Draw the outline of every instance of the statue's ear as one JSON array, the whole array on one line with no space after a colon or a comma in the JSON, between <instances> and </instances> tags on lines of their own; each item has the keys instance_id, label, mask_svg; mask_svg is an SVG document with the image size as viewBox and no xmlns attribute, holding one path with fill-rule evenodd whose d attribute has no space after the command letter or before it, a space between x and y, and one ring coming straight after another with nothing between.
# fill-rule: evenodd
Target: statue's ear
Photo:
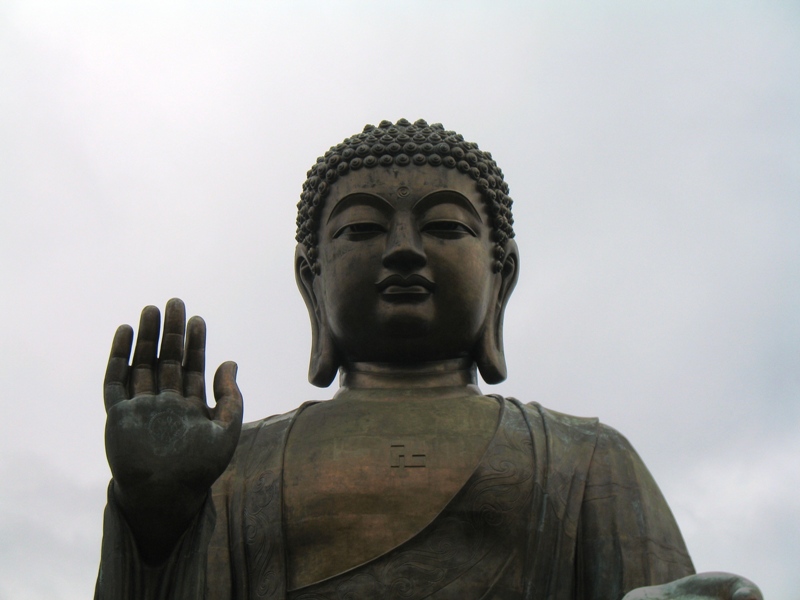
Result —
<instances>
[{"instance_id":1,"label":"statue's ear","mask_svg":"<svg viewBox=\"0 0 800 600\"><path fill-rule=\"evenodd\" d=\"M332 336L331 337L323 304L318 296L315 286L316 275L309 259L304 245L298 243L295 255L295 273L297 285L308 309L312 331L312 345L308 376L309 382L318 387L328 387L335 377L340 365Z\"/></svg>"},{"instance_id":2,"label":"statue's ear","mask_svg":"<svg viewBox=\"0 0 800 600\"><path fill-rule=\"evenodd\" d=\"M476 348L475 359L483 380L490 384L500 383L506 379L507 371L503 343L503 319L505 309L511 294L517 282L519 274L519 254L515 240L508 240L505 245L505 255L502 269L499 274L495 304L489 309L481 338Z\"/></svg>"}]
</instances>

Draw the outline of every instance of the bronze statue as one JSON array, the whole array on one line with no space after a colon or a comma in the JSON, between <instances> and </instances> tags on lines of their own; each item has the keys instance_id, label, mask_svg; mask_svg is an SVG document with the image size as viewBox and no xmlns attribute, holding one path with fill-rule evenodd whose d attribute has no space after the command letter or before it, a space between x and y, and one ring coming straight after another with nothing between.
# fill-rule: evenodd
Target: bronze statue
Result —
<instances>
[{"instance_id":1,"label":"bronze statue","mask_svg":"<svg viewBox=\"0 0 800 600\"><path fill-rule=\"evenodd\" d=\"M326 152L308 173L299 204L295 272L313 327L309 381L324 388L340 373L340 389L329 402L307 403L292 412L242 426L242 403L233 362L220 365L214 380L215 408L206 406L204 376L205 323L197 316L187 322L182 301L168 302L161 337L159 310L144 308L131 364L132 328L121 326L114 337L105 383L107 453L112 470L96 599L275 599L310 600L363 598L552 599L605 600L661 598L761 599L760 591L749 581L729 574L695 574L678 527L652 477L625 438L594 419L572 417L509 398L483 395L476 385L476 368L490 384L506 377L502 335L503 313L520 271L507 186L491 155L440 125L402 120L369 127Z\"/></svg>"}]
</instances>

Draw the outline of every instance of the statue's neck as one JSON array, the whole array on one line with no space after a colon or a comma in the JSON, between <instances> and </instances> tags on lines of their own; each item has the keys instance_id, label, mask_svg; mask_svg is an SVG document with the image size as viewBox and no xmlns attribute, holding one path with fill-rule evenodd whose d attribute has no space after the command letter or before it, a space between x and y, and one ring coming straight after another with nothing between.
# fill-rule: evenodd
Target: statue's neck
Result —
<instances>
[{"instance_id":1,"label":"statue's neck","mask_svg":"<svg viewBox=\"0 0 800 600\"><path fill-rule=\"evenodd\" d=\"M391 363L354 363L340 370L340 389L335 396L338 397L349 392L364 390L378 391L383 389L387 392L405 390L420 394L432 393L439 397L446 395L482 395L477 385L476 367L471 359L455 359L451 360L425 362L411 365Z\"/></svg>"}]
</instances>

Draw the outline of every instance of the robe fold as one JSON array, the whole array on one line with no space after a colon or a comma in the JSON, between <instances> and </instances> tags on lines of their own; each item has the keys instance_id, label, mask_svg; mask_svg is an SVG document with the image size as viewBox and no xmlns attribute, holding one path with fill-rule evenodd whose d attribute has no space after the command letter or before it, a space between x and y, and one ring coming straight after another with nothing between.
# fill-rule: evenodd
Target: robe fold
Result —
<instances>
[{"instance_id":1,"label":"robe fold","mask_svg":"<svg viewBox=\"0 0 800 600\"><path fill-rule=\"evenodd\" d=\"M497 398L502 408L497 429L475 471L442 511L417 534L384 554L347 571L299 589L287 590L288 560L285 549L282 496L283 458L288 436L297 411L246 425L230 466L212 488L205 505L164 564L154 568L141 562L132 536L110 492L105 517L102 553L95 600L338 600L368 598L387 600L441 599L618 600L633 588L669 582L695 572L676 523L654 480L626 438L594 419L577 418L548 410L535 403L524 405L512 398Z\"/></svg>"}]
</instances>

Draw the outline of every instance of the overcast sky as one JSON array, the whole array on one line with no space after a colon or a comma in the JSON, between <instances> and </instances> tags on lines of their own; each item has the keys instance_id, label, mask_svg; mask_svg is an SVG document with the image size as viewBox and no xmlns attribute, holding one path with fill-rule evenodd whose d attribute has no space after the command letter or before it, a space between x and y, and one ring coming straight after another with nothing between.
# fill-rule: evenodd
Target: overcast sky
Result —
<instances>
[{"instance_id":1,"label":"overcast sky","mask_svg":"<svg viewBox=\"0 0 800 600\"><path fill-rule=\"evenodd\" d=\"M98 564L105 489L109 476L103 448L102 378L111 337L118 323L137 324L140 308L179 296L209 323L209 373L223 360L236 359L249 421L332 395L306 383L310 328L292 273L294 210L306 171L319 154L369 123L402 117L440 122L492 152L511 186L523 273L505 320L509 381L486 389L578 415L599 417L628 436L648 464L678 519L698 570L731 570L759 582L768 600L800 598L800 53L800 5L795 1L676 0L627 2L442 1L322 2L117 2L0 0L0 244L3 429L0 446L0 600L90 598Z\"/></svg>"}]
</instances>

